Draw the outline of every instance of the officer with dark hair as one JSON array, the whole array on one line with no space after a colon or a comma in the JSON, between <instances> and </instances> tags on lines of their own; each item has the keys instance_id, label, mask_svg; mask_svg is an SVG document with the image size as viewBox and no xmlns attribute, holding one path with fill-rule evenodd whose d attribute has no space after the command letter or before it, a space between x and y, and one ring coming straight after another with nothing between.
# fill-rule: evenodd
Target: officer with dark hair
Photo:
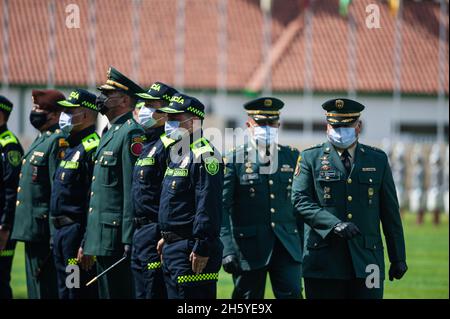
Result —
<instances>
[{"instance_id":1,"label":"officer with dark hair","mask_svg":"<svg viewBox=\"0 0 450 319\"><path fill-rule=\"evenodd\" d=\"M28 299L54 299L58 296L55 270L50 242L51 233L54 229L50 224L49 219L50 197L53 184L53 177L58 166L64 155L64 151L67 146L65 135L59 128L59 118L62 108L56 103L65 99L64 95L60 92L55 90L32 90L33 104L30 116L30 122L40 132L23 157L19 183L14 224L12 238L21 241L25 242L25 257L27 280Z\"/></svg>"},{"instance_id":2,"label":"officer with dark hair","mask_svg":"<svg viewBox=\"0 0 450 319\"><path fill-rule=\"evenodd\" d=\"M163 180L159 212L159 222L162 232L162 239L158 246L162 254L164 275L169 299L216 299L218 274L220 269L223 246L219 238L222 209L223 168L221 156L218 152L202 134L201 123L204 118L204 106L198 99L182 94L176 94L172 98L169 106L159 110L168 113L168 119L165 125L165 131L168 137L178 141L171 146L166 172Z\"/></svg>"},{"instance_id":3,"label":"officer with dark hair","mask_svg":"<svg viewBox=\"0 0 450 319\"><path fill-rule=\"evenodd\" d=\"M100 138L95 131L95 125L97 117L96 96L83 89L78 89L71 92L69 99L57 102L63 109L59 121L59 125L62 131L68 135L67 141L68 145L63 158L55 172L50 205L50 219L55 228L53 252L57 274L59 299L68 299L93 298L97 295L96 286L85 287L87 279L95 276L95 272L90 271L94 259L90 256L84 256L77 260L78 250L82 245L82 241L86 227L89 197L93 167L93 155L98 147ZM80 287L67 287L66 278L71 272L66 270L68 265L80 265Z\"/></svg>"},{"instance_id":4,"label":"officer with dark hair","mask_svg":"<svg viewBox=\"0 0 450 319\"><path fill-rule=\"evenodd\" d=\"M15 247L15 241L10 239L11 230L14 220L14 215L21 164L21 160L23 153L23 149L17 137L8 129L7 124L10 114L13 109L13 103L3 96L0 96L0 172L1 176L0 181L0 299L12 299L12 293L10 283L10 276Z\"/></svg>"},{"instance_id":5,"label":"officer with dark hair","mask_svg":"<svg viewBox=\"0 0 450 319\"><path fill-rule=\"evenodd\" d=\"M167 165L168 151L170 145L176 141L167 137L164 131L164 126L167 119L167 113L157 112L160 108L168 106L172 97L177 91L171 87L161 82L154 82L147 93L140 93L136 95L143 100L138 109L138 123L146 130L143 139L143 150L135 165L133 172L133 182L131 192L133 198L135 231L133 237L133 244L131 266L134 279L136 298L141 299L167 299L167 294L162 272L161 262L157 250L157 244L161 238L161 233L158 223L158 215L161 192L161 185Z\"/></svg>"}]
</instances>

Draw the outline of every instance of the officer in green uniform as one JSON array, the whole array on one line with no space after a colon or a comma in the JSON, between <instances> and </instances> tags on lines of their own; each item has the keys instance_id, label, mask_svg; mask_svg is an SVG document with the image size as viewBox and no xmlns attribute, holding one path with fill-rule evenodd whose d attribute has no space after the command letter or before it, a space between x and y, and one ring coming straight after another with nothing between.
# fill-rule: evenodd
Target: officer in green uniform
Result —
<instances>
[{"instance_id":1,"label":"officer in green uniform","mask_svg":"<svg viewBox=\"0 0 450 319\"><path fill-rule=\"evenodd\" d=\"M99 279L99 297L103 299L116 298L133 298L133 291L130 264L131 245L133 232L133 217L131 191L133 166L142 149L142 136L144 132L140 125L135 122L132 115L136 102L135 94L145 92L144 90L117 70L111 67L108 72L108 78L105 84L99 87L101 93L97 100L97 106L101 114L106 115L111 126L101 139L94 157L94 168L92 180L90 204L88 211L88 219L83 254L97 257L97 272L101 273L124 255L127 259L105 275Z\"/></svg>"},{"instance_id":2,"label":"officer in green uniform","mask_svg":"<svg viewBox=\"0 0 450 319\"><path fill-rule=\"evenodd\" d=\"M380 231L380 222L385 236L390 263L389 280L400 279L407 270L403 232L395 186L386 153L378 149L358 143L358 137L361 130L360 113L364 108L363 104L347 99L334 99L326 102L321 106L326 110L328 142L314 146L303 151L299 157L294 179L292 198L294 206L305 221L305 248L303 264L303 273L307 298L383 298L384 261L383 244Z\"/></svg>"},{"instance_id":3,"label":"officer in green uniform","mask_svg":"<svg viewBox=\"0 0 450 319\"><path fill-rule=\"evenodd\" d=\"M250 142L235 149L225 157L226 166L225 171L223 197L223 220L221 232L221 239L224 245L223 264L224 270L232 274L235 287L232 297L236 299L263 299L267 274L269 273L275 298L301 298L301 274L303 223L297 224L297 215L290 201L293 176L294 170L299 153L296 149L278 144L279 113L284 104L281 100L270 97L263 97L249 102L244 105L249 117L246 123L251 135Z\"/></svg>"},{"instance_id":4,"label":"officer in green uniform","mask_svg":"<svg viewBox=\"0 0 450 319\"><path fill-rule=\"evenodd\" d=\"M34 104L30 114L30 122L40 133L23 157L19 183L14 224L12 238L25 243L25 255L27 282L28 299L40 299L57 298L57 288L55 268L50 245L51 232L54 227L50 227L49 216L50 197L54 174L64 154L64 150L68 145L58 125L61 109L57 102L65 99L63 94L55 90L33 90L32 95Z\"/></svg>"},{"instance_id":5,"label":"officer in green uniform","mask_svg":"<svg viewBox=\"0 0 450 319\"><path fill-rule=\"evenodd\" d=\"M13 109L13 104L5 96L0 96L0 192L0 299L12 299L12 291L10 285L10 276L15 247L15 241L10 239L10 234L14 219L15 204L17 197L17 189L21 164L21 160L23 153L23 149L18 139L7 127L7 122Z\"/></svg>"}]
</instances>

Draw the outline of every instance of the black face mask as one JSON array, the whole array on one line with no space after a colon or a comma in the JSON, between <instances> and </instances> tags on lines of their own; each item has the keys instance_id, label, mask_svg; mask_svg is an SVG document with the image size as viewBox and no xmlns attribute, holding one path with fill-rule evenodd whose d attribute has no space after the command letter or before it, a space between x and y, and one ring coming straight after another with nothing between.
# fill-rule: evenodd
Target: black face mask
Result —
<instances>
[{"instance_id":1,"label":"black face mask","mask_svg":"<svg viewBox=\"0 0 450 319\"><path fill-rule=\"evenodd\" d=\"M96 106L98 111L103 115L104 115L107 113L108 109L106 106L106 103L108 99L107 95L101 94L96 98Z\"/></svg>"},{"instance_id":2,"label":"black face mask","mask_svg":"<svg viewBox=\"0 0 450 319\"><path fill-rule=\"evenodd\" d=\"M40 112L32 111L31 112L29 117L31 125L35 128L39 130L41 127L45 125L47 121L47 117L48 113L44 112Z\"/></svg>"}]
</instances>

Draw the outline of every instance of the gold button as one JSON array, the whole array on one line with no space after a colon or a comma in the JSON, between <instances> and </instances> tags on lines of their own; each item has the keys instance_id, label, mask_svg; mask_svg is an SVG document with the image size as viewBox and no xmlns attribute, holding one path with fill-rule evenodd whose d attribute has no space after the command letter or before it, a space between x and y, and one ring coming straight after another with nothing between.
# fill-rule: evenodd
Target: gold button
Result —
<instances>
[{"instance_id":1,"label":"gold button","mask_svg":"<svg viewBox=\"0 0 450 319\"><path fill-rule=\"evenodd\" d=\"M16 202L16 206L19 206L20 205L20 201L18 199Z\"/></svg>"},{"instance_id":2,"label":"gold button","mask_svg":"<svg viewBox=\"0 0 450 319\"><path fill-rule=\"evenodd\" d=\"M20 186L17 188L17 192L20 192L21 191L21 187Z\"/></svg>"},{"instance_id":3,"label":"gold button","mask_svg":"<svg viewBox=\"0 0 450 319\"><path fill-rule=\"evenodd\" d=\"M328 176L326 176L326 180L329 180L331 178Z\"/></svg>"},{"instance_id":4,"label":"gold button","mask_svg":"<svg viewBox=\"0 0 450 319\"><path fill-rule=\"evenodd\" d=\"M93 176L92 179L92 181L95 181L95 176Z\"/></svg>"},{"instance_id":5,"label":"gold button","mask_svg":"<svg viewBox=\"0 0 450 319\"><path fill-rule=\"evenodd\" d=\"M270 194L270 198L273 199L275 198L275 195L274 194Z\"/></svg>"},{"instance_id":6,"label":"gold button","mask_svg":"<svg viewBox=\"0 0 450 319\"><path fill-rule=\"evenodd\" d=\"M273 180L269 180L269 185L273 185Z\"/></svg>"},{"instance_id":7,"label":"gold button","mask_svg":"<svg viewBox=\"0 0 450 319\"><path fill-rule=\"evenodd\" d=\"M98 160L95 160L95 164L99 163L98 162Z\"/></svg>"},{"instance_id":8,"label":"gold button","mask_svg":"<svg viewBox=\"0 0 450 319\"><path fill-rule=\"evenodd\" d=\"M352 219L352 215L350 212L347 216L348 219Z\"/></svg>"},{"instance_id":9,"label":"gold button","mask_svg":"<svg viewBox=\"0 0 450 319\"><path fill-rule=\"evenodd\" d=\"M93 209L91 206L89 209L89 213L92 213Z\"/></svg>"},{"instance_id":10,"label":"gold button","mask_svg":"<svg viewBox=\"0 0 450 319\"><path fill-rule=\"evenodd\" d=\"M352 196L348 196L348 201L351 202L352 200Z\"/></svg>"},{"instance_id":11,"label":"gold button","mask_svg":"<svg viewBox=\"0 0 450 319\"><path fill-rule=\"evenodd\" d=\"M251 179L249 183L252 184L255 182L252 180Z\"/></svg>"},{"instance_id":12,"label":"gold button","mask_svg":"<svg viewBox=\"0 0 450 319\"><path fill-rule=\"evenodd\" d=\"M317 247L318 245L318 243L314 243L314 247Z\"/></svg>"},{"instance_id":13,"label":"gold button","mask_svg":"<svg viewBox=\"0 0 450 319\"><path fill-rule=\"evenodd\" d=\"M105 161L104 164L107 165L108 161Z\"/></svg>"},{"instance_id":14,"label":"gold button","mask_svg":"<svg viewBox=\"0 0 450 319\"><path fill-rule=\"evenodd\" d=\"M115 221L113 221L113 225L116 225L118 223Z\"/></svg>"},{"instance_id":15,"label":"gold button","mask_svg":"<svg viewBox=\"0 0 450 319\"><path fill-rule=\"evenodd\" d=\"M275 213L275 209L273 208L270 209L271 213Z\"/></svg>"},{"instance_id":16,"label":"gold button","mask_svg":"<svg viewBox=\"0 0 450 319\"><path fill-rule=\"evenodd\" d=\"M19 178L22 178L22 175L24 174L20 173L19 176Z\"/></svg>"},{"instance_id":17,"label":"gold button","mask_svg":"<svg viewBox=\"0 0 450 319\"><path fill-rule=\"evenodd\" d=\"M91 198L94 194L94 192L91 192L90 196L91 194Z\"/></svg>"},{"instance_id":18,"label":"gold button","mask_svg":"<svg viewBox=\"0 0 450 319\"><path fill-rule=\"evenodd\" d=\"M291 177L290 179L289 177L289 183L293 182L292 181Z\"/></svg>"},{"instance_id":19,"label":"gold button","mask_svg":"<svg viewBox=\"0 0 450 319\"><path fill-rule=\"evenodd\" d=\"M275 223L273 221L271 224L272 228L274 228L275 227Z\"/></svg>"},{"instance_id":20,"label":"gold button","mask_svg":"<svg viewBox=\"0 0 450 319\"><path fill-rule=\"evenodd\" d=\"M23 159L22 164L25 164L26 163L26 159Z\"/></svg>"},{"instance_id":21,"label":"gold button","mask_svg":"<svg viewBox=\"0 0 450 319\"><path fill-rule=\"evenodd\" d=\"M242 233L239 234L240 237L244 237L244 234Z\"/></svg>"},{"instance_id":22,"label":"gold button","mask_svg":"<svg viewBox=\"0 0 450 319\"><path fill-rule=\"evenodd\" d=\"M373 182L372 178L369 178L369 182L372 183Z\"/></svg>"},{"instance_id":23,"label":"gold button","mask_svg":"<svg viewBox=\"0 0 450 319\"><path fill-rule=\"evenodd\" d=\"M348 184L351 184L352 183L352 179L350 177L347 181Z\"/></svg>"},{"instance_id":24,"label":"gold button","mask_svg":"<svg viewBox=\"0 0 450 319\"><path fill-rule=\"evenodd\" d=\"M45 214L42 216L45 220L47 217L47 215Z\"/></svg>"}]
</instances>

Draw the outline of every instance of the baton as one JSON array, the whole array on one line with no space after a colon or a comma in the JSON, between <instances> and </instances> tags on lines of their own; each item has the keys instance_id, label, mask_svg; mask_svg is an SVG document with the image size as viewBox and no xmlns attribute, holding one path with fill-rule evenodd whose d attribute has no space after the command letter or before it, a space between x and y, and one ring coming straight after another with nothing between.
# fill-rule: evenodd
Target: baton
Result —
<instances>
[{"instance_id":1,"label":"baton","mask_svg":"<svg viewBox=\"0 0 450 319\"><path fill-rule=\"evenodd\" d=\"M86 284L86 287L90 285L96 281L101 277L104 275L119 264L124 261L127 257L128 256L124 256L113 264L108 268L98 275L91 280Z\"/></svg>"}]
</instances>

